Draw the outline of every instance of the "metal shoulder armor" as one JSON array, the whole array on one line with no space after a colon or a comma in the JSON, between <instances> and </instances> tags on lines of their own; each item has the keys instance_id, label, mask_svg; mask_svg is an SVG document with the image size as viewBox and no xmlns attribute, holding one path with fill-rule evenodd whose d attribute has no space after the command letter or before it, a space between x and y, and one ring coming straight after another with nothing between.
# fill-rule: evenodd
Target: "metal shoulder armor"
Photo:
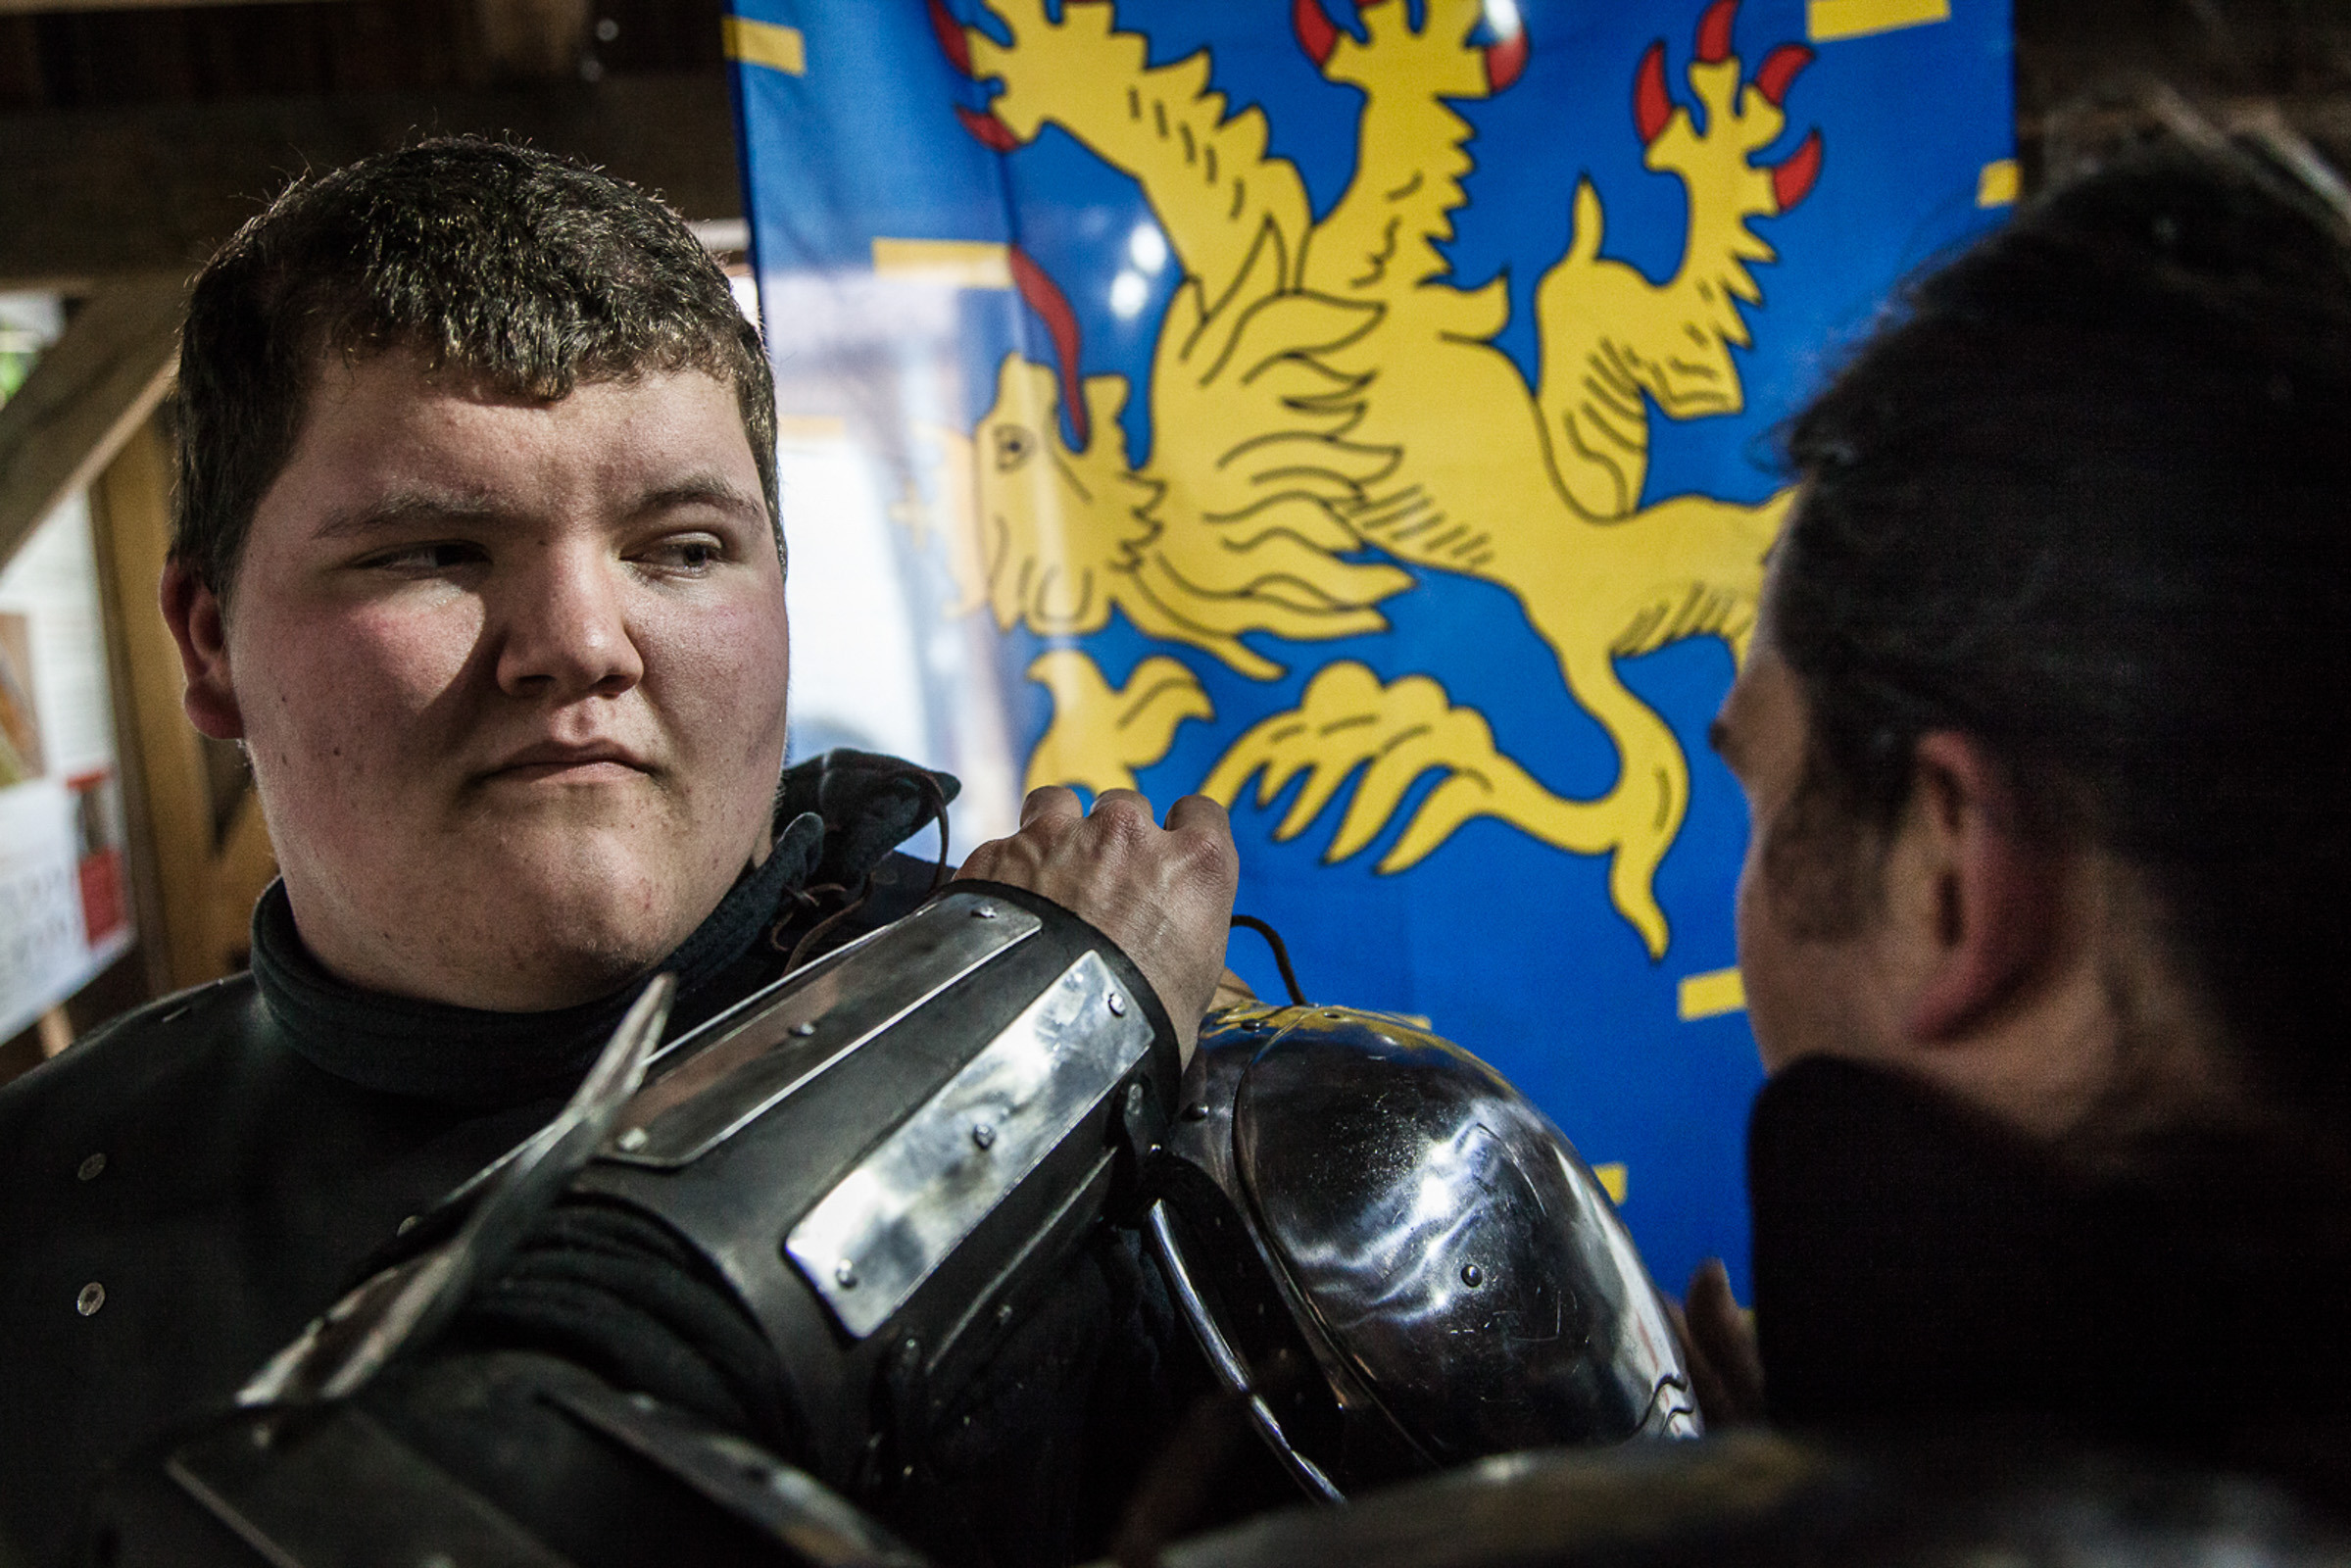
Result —
<instances>
[{"instance_id":1,"label":"metal shoulder armor","mask_svg":"<svg viewBox=\"0 0 2351 1568\"><path fill-rule=\"evenodd\" d=\"M859 1486L879 1431L875 1413L953 1386L1051 1281L1166 1128L1179 1074L1174 1032L1138 969L1086 922L1039 896L993 884L961 883L930 904L712 1019L658 1059L572 1190L640 1208L683 1236L720 1271L777 1350L816 1447L816 1470L836 1485Z\"/></svg>"},{"instance_id":2,"label":"metal shoulder armor","mask_svg":"<svg viewBox=\"0 0 2351 1568\"><path fill-rule=\"evenodd\" d=\"M1700 1424L1674 1330L1630 1237L1590 1169L1556 1128L1499 1075L1459 1048L1393 1015L1328 1007L1250 1007L1211 1017L1187 1076L1148 1229L1180 1307L1225 1385L1247 1401L1256 1427L1303 1489L1328 1498L1395 1477L1512 1449L1698 1435Z\"/></svg>"}]
</instances>

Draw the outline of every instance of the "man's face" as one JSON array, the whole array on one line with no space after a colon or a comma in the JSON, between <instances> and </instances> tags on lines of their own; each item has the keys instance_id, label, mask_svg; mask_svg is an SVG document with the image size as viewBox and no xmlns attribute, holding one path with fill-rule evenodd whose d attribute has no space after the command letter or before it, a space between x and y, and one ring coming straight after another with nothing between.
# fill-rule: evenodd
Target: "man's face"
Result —
<instances>
[{"instance_id":1,"label":"man's face","mask_svg":"<svg viewBox=\"0 0 2351 1568\"><path fill-rule=\"evenodd\" d=\"M698 371L587 384L554 404L502 396L459 369L430 373L415 355L322 361L295 452L258 506L225 619L220 668L228 729L243 738L300 931L318 958L349 981L407 995L515 1011L564 1005L610 992L662 957L705 918L748 862L764 856L785 740L786 630L783 581L755 461L730 387Z\"/></svg>"}]
</instances>

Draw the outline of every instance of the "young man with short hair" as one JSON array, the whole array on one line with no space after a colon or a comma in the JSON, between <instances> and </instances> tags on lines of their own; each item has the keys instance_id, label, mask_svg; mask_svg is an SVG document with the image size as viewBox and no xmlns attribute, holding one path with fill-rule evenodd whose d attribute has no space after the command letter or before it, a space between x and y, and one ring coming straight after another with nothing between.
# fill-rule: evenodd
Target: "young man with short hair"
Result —
<instances>
[{"instance_id":1,"label":"young man with short hair","mask_svg":"<svg viewBox=\"0 0 2351 1568\"><path fill-rule=\"evenodd\" d=\"M893 847L944 811L955 781L892 760L843 753L785 771L787 640L770 371L722 276L674 214L620 181L530 150L461 138L418 145L293 186L224 247L198 278L182 342L176 536L162 592L199 729L243 744L283 874L256 909L252 971L139 1010L0 1095L0 1529L41 1558L55 1552L96 1469L197 1408L221 1402L420 1214L544 1123L577 1082L649 973L678 976L674 1036L810 957L914 908L933 879ZM1090 921L1135 962L1187 1039L1220 973L1236 862L1220 808L1190 798L1159 827L1141 797L1112 791L1085 816L1068 791L1039 791L1015 839L980 849L966 868L1037 892ZM1114 1345L1135 1302L1098 1290L1079 1328Z\"/></svg>"}]
</instances>

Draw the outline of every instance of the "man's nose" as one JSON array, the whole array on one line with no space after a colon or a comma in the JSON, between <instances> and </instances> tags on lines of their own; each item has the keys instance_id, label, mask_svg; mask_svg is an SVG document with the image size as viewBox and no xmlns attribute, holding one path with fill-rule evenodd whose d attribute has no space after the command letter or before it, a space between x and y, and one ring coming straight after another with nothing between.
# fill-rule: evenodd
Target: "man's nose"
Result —
<instances>
[{"instance_id":1,"label":"man's nose","mask_svg":"<svg viewBox=\"0 0 2351 1568\"><path fill-rule=\"evenodd\" d=\"M645 669L628 621L620 564L584 548L552 551L510 580L499 611L504 623L496 668L500 687L510 695L568 701L591 695L616 695L636 685Z\"/></svg>"}]
</instances>

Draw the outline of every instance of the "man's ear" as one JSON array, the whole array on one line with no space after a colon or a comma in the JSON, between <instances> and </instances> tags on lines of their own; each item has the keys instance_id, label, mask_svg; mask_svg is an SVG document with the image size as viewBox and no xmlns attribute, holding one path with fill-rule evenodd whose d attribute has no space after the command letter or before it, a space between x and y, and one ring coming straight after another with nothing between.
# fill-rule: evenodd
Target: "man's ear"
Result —
<instances>
[{"instance_id":1,"label":"man's ear","mask_svg":"<svg viewBox=\"0 0 2351 1568\"><path fill-rule=\"evenodd\" d=\"M1914 866L1932 881L1922 904L1923 982L1910 1001L1904 1025L1911 1039L1926 1043L1948 1040L2012 997L2046 948L2057 912L2061 877L2051 850L2019 834L2014 796L2005 776L1981 744L1961 732L1939 731L1926 734L1916 743L1917 815L1907 829L1924 837Z\"/></svg>"},{"instance_id":2,"label":"man's ear","mask_svg":"<svg viewBox=\"0 0 2351 1568\"><path fill-rule=\"evenodd\" d=\"M161 610L178 648L186 682L182 705L190 720L201 733L219 740L242 739L245 730L230 675L222 610L220 600L189 564L175 559L167 564L160 584Z\"/></svg>"}]
</instances>

